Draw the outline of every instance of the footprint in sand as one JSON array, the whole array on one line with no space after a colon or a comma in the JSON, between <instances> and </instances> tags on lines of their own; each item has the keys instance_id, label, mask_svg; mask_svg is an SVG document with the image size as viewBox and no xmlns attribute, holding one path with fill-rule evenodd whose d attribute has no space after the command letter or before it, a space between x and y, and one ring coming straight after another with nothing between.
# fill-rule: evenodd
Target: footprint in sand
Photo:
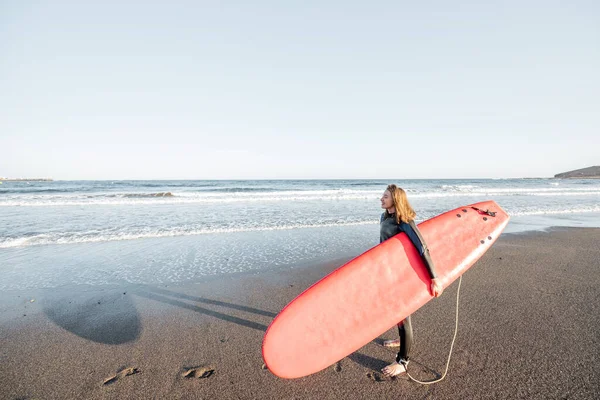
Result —
<instances>
[{"instance_id":1,"label":"footprint in sand","mask_svg":"<svg viewBox=\"0 0 600 400\"><path fill-rule=\"evenodd\" d=\"M197 367L187 368L183 375L186 378L207 378L211 376L215 371L215 367L210 367L205 366L201 367Z\"/></svg>"},{"instance_id":2,"label":"footprint in sand","mask_svg":"<svg viewBox=\"0 0 600 400\"><path fill-rule=\"evenodd\" d=\"M371 372L367 373L367 375L368 378L375 382L382 382L385 380L384 377L380 374L376 372Z\"/></svg>"},{"instance_id":3,"label":"footprint in sand","mask_svg":"<svg viewBox=\"0 0 600 400\"><path fill-rule=\"evenodd\" d=\"M119 379L126 377L124 376L129 376L140 372L138 368L134 367L128 367L120 371L115 375L104 380L103 385L107 385L111 384L115 382Z\"/></svg>"}]
</instances>

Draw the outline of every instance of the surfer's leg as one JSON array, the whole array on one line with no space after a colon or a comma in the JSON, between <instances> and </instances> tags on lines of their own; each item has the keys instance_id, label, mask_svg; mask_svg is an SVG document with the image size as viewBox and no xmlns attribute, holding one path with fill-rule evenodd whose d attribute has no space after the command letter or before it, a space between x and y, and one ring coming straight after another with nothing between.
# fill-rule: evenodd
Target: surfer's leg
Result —
<instances>
[{"instance_id":1,"label":"surfer's leg","mask_svg":"<svg viewBox=\"0 0 600 400\"><path fill-rule=\"evenodd\" d=\"M400 339L393 339L389 340L385 340L383 343L383 346L386 347L399 347L401 342ZM397 324L398 329L400 330L402 325L403 325L403 321L402 321Z\"/></svg>"},{"instance_id":2,"label":"surfer's leg","mask_svg":"<svg viewBox=\"0 0 600 400\"><path fill-rule=\"evenodd\" d=\"M397 376L406 372L406 364L408 361L410 350L412 346L413 336L411 320L409 315L405 320L398 324L400 350L396 358L396 362L389 365L382 369L382 371L386 376L391 377Z\"/></svg>"},{"instance_id":3,"label":"surfer's leg","mask_svg":"<svg viewBox=\"0 0 600 400\"><path fill-rule=\"evenodd\" d=\"M386 340L383 342L383 346L388 347L400 347L402 342L402 338L404 337L403 331L404 327L403 329L404 320L400 321L397 325L399 332L399 339L396 339Z\"/></svg>"},{"instance_id":4,"label":"surfer's leg","mask_svg":"<svg viewBox=\"0 0 600 400\"><path fill-rule=\"evenodd\" d=\"M398 327L400 339L400 348L395 361L400 362L401 360L408 361L409 359L409 354L412 346L413 338L413 332L411 322L411 317L409 316L400 324L398 324Z\"/></svg>"}]
</instances>

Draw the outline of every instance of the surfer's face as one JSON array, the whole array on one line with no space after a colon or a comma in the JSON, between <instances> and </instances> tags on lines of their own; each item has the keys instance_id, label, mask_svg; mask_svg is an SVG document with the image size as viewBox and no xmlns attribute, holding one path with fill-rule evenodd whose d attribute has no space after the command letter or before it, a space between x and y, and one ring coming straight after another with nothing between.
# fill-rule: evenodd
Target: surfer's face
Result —
<instances>
[{"instance_id":1,"label":"surfer's face","mask_svg":"<svg viewBox=\"0 0 600 400\"><path fill-rule=\"evenodd\" d=\"M391 194L388 190L386 190L383 195L381 199L381 208L385 209L389 209L393 207L393 200Z\"/></svg>"}]
</instances>

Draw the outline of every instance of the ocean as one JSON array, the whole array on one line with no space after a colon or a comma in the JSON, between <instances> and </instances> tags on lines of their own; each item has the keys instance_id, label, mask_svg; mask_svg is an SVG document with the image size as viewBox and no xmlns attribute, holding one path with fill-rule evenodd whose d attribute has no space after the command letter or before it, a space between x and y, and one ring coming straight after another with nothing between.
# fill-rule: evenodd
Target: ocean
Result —
<instances>
[{"instance_id":1,"label":"ocean","mask_svg":"<svg viewBox=\"0 0 600 400\"><path fill-rule=\"evenodd\" d=\"M600 180L520 179L492 179L440 180L415 180L174 181L91 181L3 182L0 190L0 290L66 287L71 285L172 284L200 281L211 276L285 267L295 268L360 254L378 243L379 235L380 198L388 183L395 183L405 189L420 221L454 208L488 199L494 200L512 216L506 233L545 229L551 226L600 226Z\"/></svg>"}]
</instances>

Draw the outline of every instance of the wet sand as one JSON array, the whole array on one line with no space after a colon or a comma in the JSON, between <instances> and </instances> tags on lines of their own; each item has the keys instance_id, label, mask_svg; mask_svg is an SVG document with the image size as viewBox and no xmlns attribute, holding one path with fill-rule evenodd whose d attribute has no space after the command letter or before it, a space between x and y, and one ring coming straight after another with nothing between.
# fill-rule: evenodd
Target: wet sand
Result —
<instances>
[{"instance_id":1,"label":"wet sand","mask_svg":"<svg viewBox=\"0 0 600 400\"><path fill-rule=\"evenodd\" d=\"M397 337L395 327L329 369L298 380L281 380L262 368L261 343L264 332L276 313L305 288L346 261L340 260L308 268L284 269L223 277L192 285L130 286L95 288L74 288L4 293L0 295L0 399L96 399L113 398L228 399L403 398L412 399L513 398L592 399L600 396L600 228L561 228L545 232L505 235L464 275L460 301L459 329L447 378L440 383L424 387L405 378L383 379L378 371L395 358L395 351L381 346L383 340ZM453 332L457 281L441 297L429 303L412 316L415 338L409 372L422 380L434 379L444 368Z\"/></svg>"}]
</instances>

